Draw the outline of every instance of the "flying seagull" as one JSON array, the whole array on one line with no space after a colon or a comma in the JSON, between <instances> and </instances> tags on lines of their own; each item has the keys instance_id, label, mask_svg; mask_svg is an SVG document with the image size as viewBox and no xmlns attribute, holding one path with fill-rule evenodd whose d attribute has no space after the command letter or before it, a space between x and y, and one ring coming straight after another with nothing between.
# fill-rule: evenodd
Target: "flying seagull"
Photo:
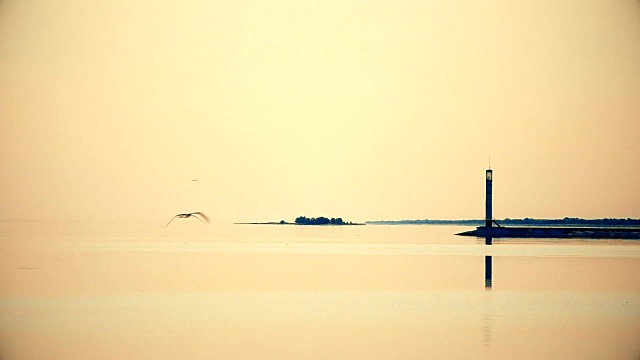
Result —
<instances>
[{"instance_id":1,"label":"flying seagull","mask_svg":"<svg viewBox=\"0 0 640 360\"><path fill-rule=\"evenodd\" d=\"M200 212L194 212L190 213L177 214L167 223L166 227L176 218L186 218L193 217L199 220L204 223L209 223L209 219L204 213Z\"/></svg>"}]
</instances>

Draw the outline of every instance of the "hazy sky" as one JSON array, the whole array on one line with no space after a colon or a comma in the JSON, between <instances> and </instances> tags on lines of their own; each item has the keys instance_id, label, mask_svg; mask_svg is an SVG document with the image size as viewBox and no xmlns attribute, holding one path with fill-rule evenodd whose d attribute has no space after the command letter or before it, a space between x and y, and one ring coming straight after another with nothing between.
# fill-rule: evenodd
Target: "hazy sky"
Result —
<instances>
[{"instance_id":1,"label":"hazy sky","mask_svg":"<svg viewBox=\"0 0 640 360\"><path fill-rule=\"evenodd\" d=\"M298 215L340 217L351 220L484 217L484 174L490 155L494 176L494 217L640 217L640 0L401 1L350 0L218 1L186 1L0 0L0 220L163 220L179 212L202 211L219 221L293 220Z\"/></svg>"}]
</instances>

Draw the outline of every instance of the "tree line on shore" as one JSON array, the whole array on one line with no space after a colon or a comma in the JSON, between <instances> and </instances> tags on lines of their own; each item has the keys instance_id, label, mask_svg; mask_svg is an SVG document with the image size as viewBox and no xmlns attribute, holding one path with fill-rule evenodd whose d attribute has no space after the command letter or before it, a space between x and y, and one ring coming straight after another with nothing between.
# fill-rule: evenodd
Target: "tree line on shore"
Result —
<instances>
[{"instance_id":1,"label":"tree line on shore","mask_svg":"<svg viewBox=\"0 0 640 360\"><path fill-rule=\"evenodd\" d=\"M344 222L342 218L325 218L327 217L308 218L305 216L300 216L295 219L295 224L304 225L342 225L353 224L350 222Z\"/></svg>"},{"instance_id":2,"label":"tree line on shore","mask_svg":"<svg viewBox=\"0 0 640 360\"><path fill-rule=\"evenodd\" d=\"M625 218L627 219L617 218L589 219L566 217L562 219L536 219L532 218L514 219L506 218L502 220L497 220L497 222L504 225L539 226L630 226L640 226L640 219ZM455 225L480 226L484 224L484 220L479 219L461 220L441 220L420 219L416 220L391 220L367 221L366 224L383 224L392 225L396 224L400 225L405 224L423 224L446 225Z\"/></svg>"}]
</instances>

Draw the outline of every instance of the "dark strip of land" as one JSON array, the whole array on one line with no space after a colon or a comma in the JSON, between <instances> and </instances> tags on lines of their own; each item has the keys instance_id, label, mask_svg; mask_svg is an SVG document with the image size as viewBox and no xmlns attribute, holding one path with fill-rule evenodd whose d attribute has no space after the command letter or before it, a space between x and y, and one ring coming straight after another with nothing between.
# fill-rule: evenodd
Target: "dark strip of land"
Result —
<instances>
[{"instance_id":1,"label":"dark strip of land","mask_svg":"<svg viewBox=\"0 0 640 360\"><path fill-rule=\"evenodd\" d=\"M250 225L287 225L310 226L340 226L363 225L367 225L363 223L355 223L351 222L338 224L330 224L332 223L324 224L312 224L314 223L306 224L286 222L242 222L240 223L235 223L233 224Z\"/></svg>"},{"instance_id":2,"label":"dark strip of land","mask_svg":"<svg viewBox=\"0 0 640 360\"><path fill-rule=\"evenodd\" d=\"M572 238L595 239L640 239L640 228L619 226L617 227L522 227L487 227L481 226L473 230L460 233L455 235L480 237L489 238Z\"/></svg>"},{"instance_id":3,"label":"dark strip of land","mask_svg":"<svg viewBox=\"0 0 640 360\"><path fill-rule=\"evenodd\" d=\"M532 218L516 219L505 218L501 220L497 220L498 223L505 226L540 226L549 227L556 226L565 227L569 226L574 227L640 227L640 219L633 219L629 218L625 219L610 218L594 219L571 218L566 217L562 219L536 219ZM390 220L368 221L365 224L382 225L417 225L421 224L436 225L452 225L475 226L480 226L484 225L485 221L481 219L457 220L442 220L425 219L421 220Z\"/></svg>"},{"instance_id":4,"label":"dark strip of land","mask_svg":"<svg viewBox=\"0 0 640 360\"><path fill-rule=\"evenodd\" d=\"M274 225L331 225L335 226L350 225L366 225L362 223L354 223L349 221L345 221L341 218L328 218L323 216L315 218L313 217L309 218L305 216L300 216L296 218L294 223L287 222L284 220L277 222L260 222L238 223L235 224Z\"/></svg>"}]
</instances>

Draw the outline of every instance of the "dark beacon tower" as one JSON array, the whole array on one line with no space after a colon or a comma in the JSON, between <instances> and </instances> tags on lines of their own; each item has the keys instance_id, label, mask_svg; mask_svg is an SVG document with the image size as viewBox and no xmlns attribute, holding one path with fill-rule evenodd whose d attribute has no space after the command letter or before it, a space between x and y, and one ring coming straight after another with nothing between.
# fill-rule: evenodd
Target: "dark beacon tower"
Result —
<instances>
[{"instance_id":1,"label":"dark beacon tower","mask_svg":"<svg viewBox=\"0 0 640 360\"><path fill-rule=\"evenodd\" d=\"M493 221L492 216L492 170L489 168L486 172L486 192L485 215L485 227L483 232L485 236L485 245L492 245L492 233L491 235ZM491 261L490 258L489 256L489 261Z\"/></svg>"},{"instance_id":2,"label":"dark beacon tower","mask_svg":"<svg viewBox=\"0 0 640 360\"><path fill-rule=\"evenodd\" d=\"M489 168L486 172L486 193L485 216L485 228L492 228L492 170Z\"/></svg>"},{"instance_id":3,"label":"dark beacon tower","mask_svg":"<svg viewBox=\"0 0 640 360\"><path fill-rule=\"evenodd\" d=\"M485 216L485 245L492 245L491 229L493 220L492 219L492 170L489 168L486 172L486 193ZM491 290L492 286L492 256L485 256L485 290Z\"/></svg>"}]
</instances>

